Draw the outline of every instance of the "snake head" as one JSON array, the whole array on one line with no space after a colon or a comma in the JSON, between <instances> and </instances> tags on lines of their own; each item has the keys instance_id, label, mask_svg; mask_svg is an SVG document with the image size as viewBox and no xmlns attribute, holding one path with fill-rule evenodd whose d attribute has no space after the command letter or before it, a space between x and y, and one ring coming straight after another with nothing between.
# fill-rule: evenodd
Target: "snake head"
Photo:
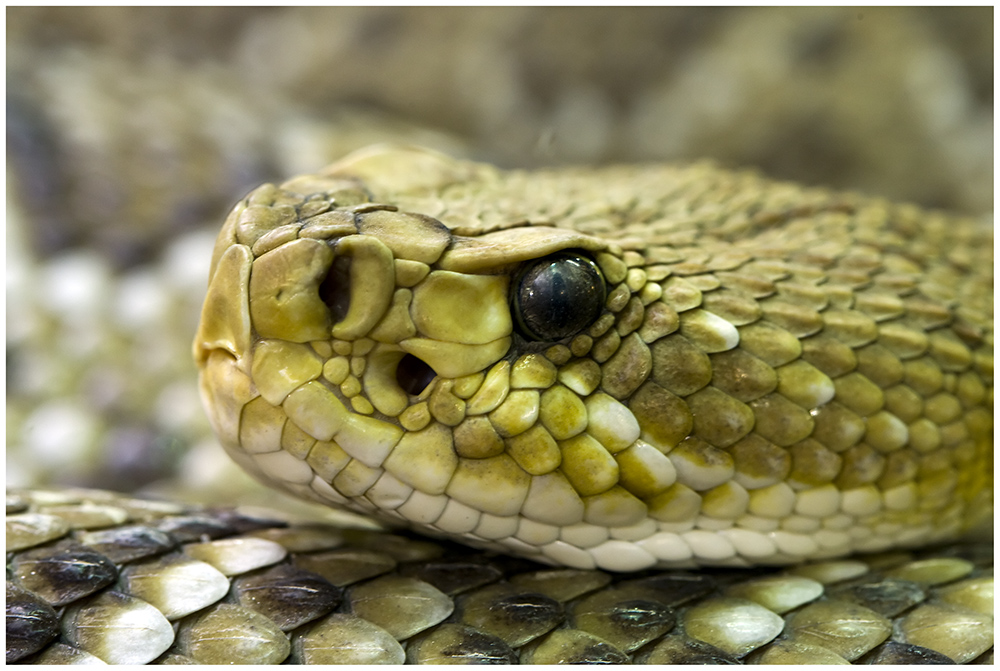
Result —
<instances>
[{"instance_id":1,"label":"snake head","mask_svg":"<svg viewBox=\"0 0 1000 671\"><path fill-rule=\"evenodd\" d=\"M482 546L573 567L633 570L659 565L782 563L948 537L991 504L982 467L991 457L992 418L984 404L992 374L992 312L972 302L959 314L936 287L919 296L918 272L974 283L982 280L931 253L948 245L924 245L926 268L898 251L906 211L890 215L879 202L847 203L703 166L509 172L415 148L381 147L358 152L318 173L258 188L236 205L219 234L195 350L204 402L218 438L233 458L258 479L302 497ZM761 192L796 207L758 211Z\"/></svg>"},{"instance_id":2,"label":"snake head","mask_svg":"<svg viewBox=\"0 0 1000 671\"><path fill-rule=\"evenodd\" d=\"M594 326L606 332L631 296L620 247L571 229L515 217L486 224L473 217L442 223L433 195L470 179L491 180L493 168L453 160L425 150L384 148L358 153L316 175L260 187L237 204L220 233L213 258L210 283L194 347L204 401L217 436L236 461L260 479L304 497L365 512L486 543L520 543L513 536L519 526L552 529L582 523L589 503L592 522L625 524L645 519L646 505L619 485L620 467L613 454L626 450L656 452L640 441L638 423L622 403L598 388L602 378L598 364L586 357L593 344ZM624 377L631 392L649 371L648 365Z\"/></svg>"}]
</instances>

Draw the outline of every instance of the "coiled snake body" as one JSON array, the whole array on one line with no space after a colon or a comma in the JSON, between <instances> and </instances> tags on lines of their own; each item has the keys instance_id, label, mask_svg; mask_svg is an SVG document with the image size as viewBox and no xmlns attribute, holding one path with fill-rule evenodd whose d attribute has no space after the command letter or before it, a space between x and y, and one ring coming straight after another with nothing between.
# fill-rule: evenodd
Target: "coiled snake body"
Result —
<instances>
[{"instance_id":1,"label":"coiled snake body","mask_svg":"<svg viewBox=\"0 0 1000 671\"><path fill-rule=\"evenodd\" d=\"M508 172L414 148L379 147L356 153L320 173L257 188L234 208L216 243L207 298L194 347L209 419L227 452L255 477L294 494L477 546L572 569L570 578L651 569L786 564L949 541L992 521L992 230L982 225L871 199L768 182L750 173L729 173L707 165ZM605 582L547 598L577 603L575 626L580 627L580 594L658 597L660 588L627 580L601 592ZM558 661L539 652L551 638L507 638L484 626L528 662ZM611 645L607 631L599 641L644 661L672 661L650 653L651 639ZM815 652L815 642L791 635L773 653ZM722 619L751 618L743 591L726 613ZM753 646L734 645L727 655L742 658L780 632ZM684 622L688 636L697 636L700 611ZM398 641L420 632L388 629ZM857 659L861 651L837 651L838 659Z\"/></svg>"}]
</instances>

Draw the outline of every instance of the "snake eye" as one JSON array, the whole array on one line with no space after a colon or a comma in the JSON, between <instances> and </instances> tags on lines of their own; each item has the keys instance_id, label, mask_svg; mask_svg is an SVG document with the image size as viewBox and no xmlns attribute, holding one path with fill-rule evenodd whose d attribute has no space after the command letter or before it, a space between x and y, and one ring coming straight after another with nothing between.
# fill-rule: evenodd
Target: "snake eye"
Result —
<instances>
[{"instance_id":1,"label":"snake eye","mask_svg":"<svg viewBox=\"0 0 1000 671\"><path fill-rule=\"evenodd\" d=\"M513 285L512 308L519 331L528 339L538 341L556 341L576 334L594 322L602 312L606 296L606 288L603 276L595 263L587 257L571 252L562 252L527 263L517 277Z\"/></svg>"}]
</instances>

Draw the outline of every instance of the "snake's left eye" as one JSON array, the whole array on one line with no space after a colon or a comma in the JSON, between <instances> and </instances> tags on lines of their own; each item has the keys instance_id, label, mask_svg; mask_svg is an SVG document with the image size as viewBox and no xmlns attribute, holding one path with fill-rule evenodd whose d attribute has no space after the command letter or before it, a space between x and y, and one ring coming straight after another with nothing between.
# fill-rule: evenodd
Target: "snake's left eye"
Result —
<instances>
[{"instance_id":1,"label":"snake's left eye","mask_svg":"<svg viewBox=\"0 0 1000 671\"><path fill-rule=\"evenodd\" d=\"M603 276L594 261L580 254L572 252L562 252L526 263L512 285L511 304L518 330L531 341L555 341L575 335L592 324L602 313L606 296L606 286Z\"/></svg>"}]
</instances>

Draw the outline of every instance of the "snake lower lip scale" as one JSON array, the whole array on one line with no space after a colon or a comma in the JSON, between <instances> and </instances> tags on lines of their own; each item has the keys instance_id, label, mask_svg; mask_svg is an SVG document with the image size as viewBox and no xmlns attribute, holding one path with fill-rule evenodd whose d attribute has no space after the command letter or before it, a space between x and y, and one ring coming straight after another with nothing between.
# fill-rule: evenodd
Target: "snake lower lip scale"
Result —
<instances>
[{"instance_id":1,"label":"snake lower lip scale","mask_svg":"<svg viewBox=\"0 0 1000 671\"><path fill-rule=\"evenodd\" d=\"M473 545L577 569L633 571L649 568L783 564L950 540L992 520L992 233L987 227L869 199L795 187L701 165L507 172L413 148L376 147L353 154L322 172L253 190L231 213L216 243L207 300L194 346L206 408L219 439L234 459L255 477L293 494ZM548 293L522 290L525 266L552 259ZM579 287L578 309L561 305L575 282Z\"/></svg>"}]
</instances>

